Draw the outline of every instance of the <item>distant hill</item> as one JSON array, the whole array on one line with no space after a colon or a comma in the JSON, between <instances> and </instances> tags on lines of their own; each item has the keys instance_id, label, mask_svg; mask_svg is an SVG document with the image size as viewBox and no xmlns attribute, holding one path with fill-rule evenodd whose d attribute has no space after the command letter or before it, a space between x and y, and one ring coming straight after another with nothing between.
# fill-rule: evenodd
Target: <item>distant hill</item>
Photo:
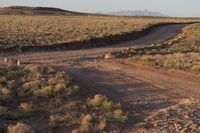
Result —
<instances>
[{"instance_id":1,"label":"distant hill","mask_svg":"<svg viewBox=\"0 0 200 133\"><path fill-rule=\"evenodd\" d=\"M154 12L146 10L121 10L123 11L111 12L106 14L117 16L148 16L163 17L167 17L167 15L165 15L159 12Z\"/></svg>"},{"instance_id":2,"label":"distant hill","mask_svg":"<svg viewBox=\"0 0 200 133\"><path fill-rule=\"evenodd\" d=\"M57 8L47 7L35 7L19 6L12 6L10 7L6 7L0 8L0 15L85 15L87 14L76 12L70 11Z\"/></svg>"}]
</instances>

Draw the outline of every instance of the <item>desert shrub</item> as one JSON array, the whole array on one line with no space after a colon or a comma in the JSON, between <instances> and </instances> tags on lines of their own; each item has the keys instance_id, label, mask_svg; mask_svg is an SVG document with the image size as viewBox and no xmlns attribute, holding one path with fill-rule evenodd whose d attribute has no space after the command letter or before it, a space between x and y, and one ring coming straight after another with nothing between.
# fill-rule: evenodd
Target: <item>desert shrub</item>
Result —
<instances>
[{"instance_id":1,"label":"desert shrub","mask_svg":"<svg viewBox=\"0 0 200 133\"><path fill-rule=\"evenodd\" d=\"M15 80L9 80L8 82L7 80L7 85L9 89L12 89L17 87L16 83L15 85Z\"/></svg>"},{"instance_id":2,"label":"desert shrub","mask_svg":"<svg viewBox=\"0 0 200 133\"><path fill-rule=\"evenodd\" d=\"M72 85L68 87L66 91L68 96L73 96L77 94L79 92L80 88L78 85Z\"/></svg>"},{"instance_id":3,"label":"desert shrub","mask_svg":"<svg viewBox=\"0 0 200 133\"><path fill-rule=\"evenodd\" d=\"M19 114L18 115L19 119L21 117L30 117L34 115L34 109L32 104L31 103L23 102L25 103L21 103L19 106L19 110L22 112Z\"/></svg>"},{"instance_id":4,"label":"desert shrub","mask_svg":"<svg viewBox=\"0 0 200 133\"><path fill-rule=\"evenodd\" d=\"M51 67L47 67L46 73L49 74L55 74L56 73L55 69Z\"/></svg>"},{"instance_id":5,"label":"desert shrub","mask_svg":"<svg viewBox=\"0 0 200 133\"><path fill-rule=\"evenodd\" d=\"M5 115L8 111L8 109L7 108L0 105L0 116Z\"/></svg>"},{"instance_id":6,"label":"desert shrub","mask_svg":"<svg viewBox=\"0 0 200 133\"><path fill-rule=\"evenodd\" d=\"M25 112L32 112L33 110L33 105L29 103L25 102L26 103L22 103L19 105L19 109Z\"/></svg>"},{"instance_id":7,"label":"desert shrub","mask_svg":"<svg viewBox=\"0 0 200 133\"><path fill-rule=\"evenodd\" d=\"M7 81L7 88L11 90L12 91L12 95L13 93L16 97L17 96L22 93L21 84L22 86L22 82L18 77L17 79L19 80L13 80L15 79Z\"/></svg>"},{"instance_id":8,"label":"desert shrub","mask_svg":"<svg viewBox=\"0 0 200 133\"><path fill-rule=\"evenodd\" d=\"M11 80L7 82L7 86L12 92L15 96L23 95L23 92L21 88L22 82L19 80Z\"/></svg>"},{"instance_id":9,"label":"desert shrub","mask_svg":"<svg viewBox=\"0 0 200 133\"><path fill-rule=\"evenodd\" d=\"M40 80L42 77L43 73L42 69L43 71L43 67L39 67L34 65L27 65L27 67L26 65L24 69L26 70L26 79L27 81L36 80Z\"/></svg>"},{"instance_id":10,"label":"desert shrub","mask_svg":"<svg viewBox=\"0 0 200 133\"><path fill-rule=\"evenodd\" d=\"M100 127L98 128L103 130L106 126L106 122L108 121L109 122L117 122L124 123L128 118L127 114L123 112L121 108L122 108L120 103L115 102L108 100L109 99L105 96L100 94L96 94L98 95L95 95L93 99L89 99L87 103L90 107L91 106L96 108L94 109L102 112L102 116L103 117L99 118L99 122L100 122L98 126L98 127Z\"/></svg>"},{"instance_id":11,"label":"desert shrub","mask_svg":"<svg viewBox=\"0 0 200 133\"><path fill-rule=\"evenodd\" d=\"M27 65L23 68L26 70L33 73L41 73L41 68L39 66L33 65Z\"/></svg>"},{"instance_id":12,"label":"desert shrub","mask_svg":"<svg viewBox=\"0 0 200 133\"><path fill-rule=\"evenodd\" d=\"M60 79L66 79L66 75L65 72L58 72L55 74L55 78Z\"/></svg>"},{"instance_id":13,"label":"desert shrub","mask_svg":"<svg viewBox=\"0 0 200 133\"><path fill-rule=\"evenodd\" d=\"M11 93L10 89L6 88L0 88L0 94L4 95L9 96Z\"/></svg>"},{"instance_id":14,"label":"desert shrub","mask_svg":"<svg viewBox=\"0 0 200 133\"><path fill-rule=\"evenodd\" d=\"M81 125L79 129L81 133L91 133L92 131L92 116L88 114L84 116L83 116L81 121Z\"/></svg>"},{"instance_id":15,"label":"desert shrub","mask_svg":"<svg viewBox=\"0 0 200 133\"><path fill-rule=\"evenodd\" d=\"M104 95L100 94L96 94L93 99L89 99L88 102L88 104L93 106L96 107L102 106L104 101L107 99Z\"/></svg>"},{"instance_id":16,"label":"desert shrub","mask_svg":"<svg viewBox=\"0 0 200 133\"><path fill-rule=\"evenodd\" d=\"M175 67L174 62L169 61L165 61L163 65L164 68L168 69L173 68L174 65Z\"/></svg>"},{"instance_id":17,"label":"desert shrub","mask_svg":"<svg viewBox=\"0 0 200 133\"><path fill-rule=\"evenodd\" d=\"M196 65L194 65L191 67L191 71L196 73L200 73L200 64Z\"/></svg>"},{"instance_id":18,"label":"desert shrub","mask_svg":"<svg viewBox=\"0 0 200 133\"><path fill-rule=\"evenodd\" d=\"M60 82L55 85L55 90L56 92L60 92L64 90L65 88L66 90L66 86L64 82Z\"/></svg>"},{"instance_id":19,"label":"desert shrub","mask_svg":"<svg viewBox=\"0 0 200 133\"><path fill-rule=\"evenodd\" d=\"M12 121L17 122L22 120L25 121L32 117L38 119L37 114L40 113L45 112L45 114L49 120L49 126L54 127L67 127L71 126L76 128L75 132L81 132L85 133L94 132L102 132L106 130L107 125L109 129L110 124L107 124L107 121L113 124L117 124L114 120L114 115L113 111L121 108L120 104L110 101L106 96L99 94L95 95L92 99L86 100L79 99L80 97L78 93L81 87L77 86L71 77L63 72L57 72L48 68L39 68L36 66L22 66L20 67L10 68L5 70L12 71L17 71L25 68L25 74L18 74L17 79L10 76L8 81L6 74L8 73L3 73L2 77L6 78L0 85L0 102L6 107L0 106L0 114L1 118L6 122L6 126L2 127L6 129L8 124ZM26 124L20 123L18 124L9 126L9 131L12 132L16 131L16 133L31 132L33 131L31 127L27 128ZM9 96L13 100L14 104L19 104L18 108L14 108L7 103L12 101L5 99L5 96ZM107 120L106 113L111 112L112 121ZM63 122L68 123L69 124L63 124ZM8 111L9 108L13 109ZM34 75L32 79L32 74ZM88 115L81 115L86 114Z\"/></svg>"},{"instance_id":20,"label":"desert shrub","mask_svg":"<svg viewBox=\"0 0 200 133\"><path fill-rule=\"evenodd\" d=\"M110 100L108 100L108 98L104 95L100 94L96 94L93 99L89 99L88 101L88 105L91 106L101 108L99 109L104 109L106 111L112 111L116 109L120 109L121 108L121 104L116 102L116 103Z\"/></svg>"},{"instance_id":21,"label":"desert shrub","mask_svg":"<svg viewBox=\"0 0 200 133\"><path fill-rule=\"evenodd\" d=\"M34 133L34 131L31 127L31 126L28 125L23 123L17 123L16 125L12 125L8 126L7 132L10 133Z\"/></svg>"},{"instance_id":22,"label":"desert shrub","mask_svg":"<svg viewBox=\"0 0 200 133\"><path fill-rule=\"evenodd\" d=\"M48 79L48 84L51 85L55 85L59 83L63 83L67 84L72 80L68 80L67 77L67 75L63 72L58 72L56 73L51 77Z\"/></svg>"},{"instance_id":23,"label":"desert shrub","mask_svg":"<svg viewBox=\"0 0 200 133\"><path fill-rule=\"evenodd\" d=\"M42 89L36 90L34 91L34 95L41 97L46 97L55 95L54 94L54 88L51 86L45 86L41 88Z\"/></svg>"},{"instance_id":24,"label":"desert shrub","mask_svg":"<svg viewBox=\"0 0 200 133\"><path fill-rule=\"evenodd\" d=\"M113 114L113 118L117 121L121 123L124 123L128 118L126 114L120 109L116 109L118 110L115 110Z\"/></svg>"},{"instance_id":25,"label":"desert shrub","mask_svg":"<svg viewBox=\"0 0 200 133\"><path fill-rule=\"evenodd\" d=\"M35 90L39 89L41 84L39 80L37 80L33 81L25 82L22 87L23 89L23 91L27 92L31 91L31 92Z\"/></svg>"},{"instance_id":26,"label":"desert shrub","mask_svg":"<svg viewBox=\"0 0 200 133\"><path fill-rule=\"evenodd\" d=\"M112 101L104 100L106 101L104 101L102 106L104 107L102 108L108 111L112 111L112 110L121 108L121 104L119 103L115 103Z\"/></svg>"},{"instance_id":27,"label":"desert shrub","mask_svg":"<svg viewBox=\"0 0 200 133\"><path fill-rule=\"evenodd\" d=\"M54 77L52 77L48 79L48 84L51 85L56 85L58 82L56 78Z\"/></svg>"},{"instance_id":28,"label":"desert shrub","mask_svg":"<svg viewBox=\"0 0 200 133\"><path fill-rule=\"evenodd\" d=\"M79 133L79 129L74 129L70 132L73 133Z\"/></svg>"},{"instance_id":29,"label":"desert shrub","mask_svg":"<svg viewBox=\"0 0 200 133\"><path fill-rule=\"evenodd\" d=\"M71 121L71 124L75 124L80 123L80 114L81 110L78 111L80 112L77 112L72 110L69 110L65 111L65 113L63 117Z\"/></svg>"},{"instance_id":30,"label":"desert shrub","mask_svg":"<svg viewBox=\"0 0 200 133\"><path fill-rule=\"evenodd\" d=\"M107 125L107 121L105 117L101 116L100 115L99 121L98 128L100 132L104 131L105 130Z\"/></svg>"},{"instance_id":31,"label":"desert shrub","mask_svg":"<svg viewBox=\"0 0 200 133\"><path fill-rule=\"evenodd\" d=\"M61 116L57 115L51 115L49 118L49 125L53 127L55 127L59 126L59 124L63 122L64 120L65 122L65 118Z\"/></svg>"},{"instance_id":32,"label":"desert shrub","mask_svg":"<svg viewBox=\"0 0 200 133\"><path fill-rule=\"evenodd\" d=\"M188 52L190 53L178 53L166 55L160 55L148 56L146 55L141 57L140 60L156 68L174 69L180 70L189 71L193 72L198 73L200 72L199 68L200 64L199 62L200 54L198 53Z\"/></svg>"},{"instance_id":33,"label":"desert shrub","mask_svg":"<svg viewBox=\"0 0 200 133\"><path fill-rule=\"evenodd\" d=\"M128 119L128 114L122 111L124 110L121 109L117 109L112 112L111 111L107 112L106 113L106 119L111 122L112 121L121 123L125 123Z\"/></svg>"},{"instance_id":34,"label":"desert shrub","mask_svg":"<svg viewBox=\"0 0 200 133\"><path fill-rule=\"evenodd\" d=\"M5 84L7 81L8 80L4 77L0 77L0 84Z\"/></svg>"},{"instance_id":35,"label":"desert shrub","mask_svg":"<svg viewBox=\"0 0 200 133\"><path fill-rule=\"evenodd\" d=\"M113 116L113 112L109 111L105 113L106 120L109 122L110 122L114 121Z\"/></svg>"},{"instance_id":36,"label":"desert shrub","mask_svg":"<svg viewBox=\"0 0 200 133\"><path fill-rule=\"evenodd\" d=\"M7 88L1 88L0 86L0 100L5 100L6 102L6 100L11 98L11 90Z\"/></svg>"}]
</instances>

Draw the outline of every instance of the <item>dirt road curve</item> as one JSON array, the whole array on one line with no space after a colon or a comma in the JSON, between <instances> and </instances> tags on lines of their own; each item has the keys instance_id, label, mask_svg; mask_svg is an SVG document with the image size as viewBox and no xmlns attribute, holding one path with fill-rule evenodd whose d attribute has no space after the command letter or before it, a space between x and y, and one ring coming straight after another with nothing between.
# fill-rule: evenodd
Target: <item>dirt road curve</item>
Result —
<instances>
[{"instance_id":1,"label":"dirt road curve","mask_svg":"<svg viewBox=\"0 0 200 133\"><path fill-rule=\"evenodd\" d=\"M132 46L146 45L162 41L168 39L180 31L181 28L185 26L184 24L180 24L176 25L171 25L165 26L158 28L153 31L148 35L136 40L129 42L108 47L100 48L96 48L84 50L69 51L55 52L38 52L32 53L10 54L1 54L0 58L7 56L19 59L23 62L28 63L45 64L56 66L61 69L69 73L80 83L82 87L88 90L84 92L89 94L94 93L104 93L108 96L114 99L122 102L124 106L130 113L131 118L122 131L123 132L129 132L138 125L138 124L161 110L166 109L166 110L172 107L178 107L182 100L193 99L198 99L200 95L200 80L198 75L190 74L183 72L175 72L170 71L166 72L162 70L157 70L136 64L131 64L124 60L117 61L107 60L102 59L102 55L109 52L126 48ZM200 117L198 114L197 118ZM181 131L181 129L177 131Z\"/></svg>"},{"instance_id":2,"label":"dirt road curve","mask_svg":"<svg viewBox=\"0 0 200 133\"><path fill-rule=\"evenodd\" d=\"M181 28L185 26L185 24L178 24L176 25L170 25L162 26L152 31L152 32L145 36L140 38L139 39L124 43L115 45L108 47L99 48L95 48L83 50L62 51L52 52L33 52L18 54L10 54L0 53L0 57L4 57L7 56L20 59L24 61L37 62L53 62L51 61L58 62L64 62L68 61L73 62L86 60L90 60L99 57L97 56L102 56L103 54L117 50L123 49L132 46L136 46L140 45L149 44L165 40L171 37L175 34L180 31Z\"/></svg>"}]
</instances>

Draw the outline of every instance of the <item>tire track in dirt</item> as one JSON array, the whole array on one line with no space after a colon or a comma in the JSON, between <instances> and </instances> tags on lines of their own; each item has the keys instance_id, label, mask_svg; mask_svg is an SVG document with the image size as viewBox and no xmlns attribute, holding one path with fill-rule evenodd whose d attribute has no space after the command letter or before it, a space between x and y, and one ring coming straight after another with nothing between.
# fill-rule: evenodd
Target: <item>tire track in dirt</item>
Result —
<instances>
[{"instance_id":1,"label":"tire track in dirt","mask_svg":"<svg viewBox=\"0 0 200 133\"><path fill-rule=\"evenodd\" d=\"M163 109L167 109L172 107L176 107L182 100L189 99L194 100L199 100L200 92L200 85L199 78L195 76L196 80L190 80L190 77L186 78L177 77L172 73L161 70L142 69L143 67L136 66L132 66L114 62L98 60L94 62L84 62L74 66L63 67L63 69L72 75L83 87L89 89L89 91L85 93L103 93L113 99L122 102L126 110L130 111L130 120L123 131L124 132L129 132L131 128L135 127L136 125L156 112Z\"/></svg>"}]
</instances>

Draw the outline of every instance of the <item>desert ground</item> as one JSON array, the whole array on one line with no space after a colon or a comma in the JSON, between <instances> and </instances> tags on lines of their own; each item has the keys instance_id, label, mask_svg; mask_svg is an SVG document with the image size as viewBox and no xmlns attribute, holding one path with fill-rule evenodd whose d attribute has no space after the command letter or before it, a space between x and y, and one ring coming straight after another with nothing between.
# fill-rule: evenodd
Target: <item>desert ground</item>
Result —
<instances>
[{"instance_id":1,"label":"desert ground","mask_svg":"<svg viewBox=\"0 0 200 133\"><path fill-rule=\"evenodd\" d=\"M29 16L21 18L17 16L1 16L0 23L4 25L0 27L1 33L1 48L6 49L17 45L21 47L25 46L56 45L77 41L83 42L92 36L95 38L102 38L106 36L120 35L124 37L124 32L134 34L139 33L153 25L160 23L166 24L157 26L145 33L131 39L124 40L123 38L115 44L109 45L102 45L102 47L88 48L72 50L48 50L20 51L0 52L0 62L3 67L5 64L5 58L20 61L20 71L25 70L32 71L31 66L35 69L43 68L49 69L54 72L43 73L45 87L52 85L48 82L49 78L54 78L62 72L66 73L67 77L72 77L73 81L65 78L65 85L72 86L69 94L69 87L63 91L61 86L55 93L41 93L46 89L42 88L38 89L32 88L31 93L23 92L23 96L19 91L14 91L18 97L14 96L5 103L5 99L0 99L0 105L4 110L6 106L8 110L15 113L18 112L17 105L21 109L26 111L27 103L31 103L36 105L38 110L34 113L33 112L27 116L8 119L4 115L0 115L0 129L5 132L7 128L10 132L15 128L8 125L14 125L20 122L30 125L26 128L40 132L44 131L59 132L114 132L130 133L134 132L143 133L161 132L165 133L194 132L200 132L200 104L199 100L200 90L200 68L199 41L200 29L197 20L184 19L144 18L111 18L90 16L85 19L86 16L77 17L62 17L53 22L51 19L59 16L45 18L41 16ZM45 104L49 105L49 112L44 117L40 117L44 110ZM51 23L55 24L60 20L63 25L53 26L45 23ZM69 118L71 111L75 111L75 116ZM99 103L95 103L95 97L101 99ZM36 31L35 26L41 26L40 31ZM16 71L11 67L6 71ZM37 122L41 120L44 124L39 125ZM103 21L93 22L97 18ZM28 79L22 82L24 84L29 81ZM52 27L45 27L42 25L50 25ZM6 77L6 73L0 73L2 75ZM68 115L62 115L68 111ZM26 27L31 25L30 30ZM76 96L70 97L71 93ZM26 21L31 22L24 25ZM53 30L55 28L59 29L57 31ZM43 36L47 40L42 40ZM43 98L38 99L38 95ZM64 27L60 30L59 26ZM62 26L67 24L68 27ZM79 93L76 88L80 89ZM18 26L19 22L22 26ZM36 78L34 82L39 80ZM7 23L8 20L12 20ZM17 90L21 87L20 85Z\"/></svg>"}]
</instances>

